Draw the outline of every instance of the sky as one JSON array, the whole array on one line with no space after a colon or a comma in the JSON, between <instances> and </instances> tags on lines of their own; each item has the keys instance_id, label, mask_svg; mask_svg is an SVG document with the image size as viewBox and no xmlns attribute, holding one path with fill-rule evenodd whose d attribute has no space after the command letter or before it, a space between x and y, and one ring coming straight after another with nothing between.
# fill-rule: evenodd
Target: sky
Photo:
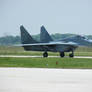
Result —
<instances>
[{"instance_id":1,"label":"sky","mask_svg":"<svg viewBox=\"0 0 92 92\"><path fill-rule=\"evenodd\" d=\"M92 35L92 0L0 0L0 36L11 35L20 35L20 25L24 25L24 26L28 31L29 33L33 35L41 33L40 32L40 28L43 24L47 30L50 34L60 33L62 34L66 33L70 33L84 35Z\"/></svg>"}]
</instances>

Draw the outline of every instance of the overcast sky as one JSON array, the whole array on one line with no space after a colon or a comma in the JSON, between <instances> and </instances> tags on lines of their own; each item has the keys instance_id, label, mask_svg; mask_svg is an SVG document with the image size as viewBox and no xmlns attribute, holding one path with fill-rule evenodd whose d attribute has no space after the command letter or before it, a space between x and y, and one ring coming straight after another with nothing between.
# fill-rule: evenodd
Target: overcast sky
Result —
<instances>
[{"instance_id":1,"label":"overcast sky","mask_svg":"<svg viewBox=\"0 0 92 92\"><path fill-rule=\"evenodd\" d=\"M14 35L19 35L20 31L19 27L21 26L19 25L24 25L24 26L28 31L29 32L34 35L40 33L40 28L43 24L44 25L50 34L59 33L71 33L80 34L85 35L83 34L88 34L92 35L92 0L0 0L0 36L9 35L7 34Z\"/></svg>"}]
</instances>

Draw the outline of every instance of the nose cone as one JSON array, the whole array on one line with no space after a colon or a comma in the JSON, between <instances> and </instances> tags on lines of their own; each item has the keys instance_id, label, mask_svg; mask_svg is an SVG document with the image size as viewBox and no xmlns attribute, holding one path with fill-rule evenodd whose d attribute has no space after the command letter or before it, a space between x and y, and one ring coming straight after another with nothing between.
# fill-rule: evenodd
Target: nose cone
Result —
<instances>
[{"instance_id":1,"label":"nose cone","mask_svg":"<svg viewBox=\"0 0 92 92\"><path fill-rule=\"evenodd\" d=\"M92 40L88 40L89 44L90 42L90 47L92 47Z\"/></svg>"},{"instance_id":2,"label":"nose cone","mask_svg":"<svg viewBox=\"0 0 92 92\"><path fill-rule=\"evenodd\" d=\"M92 47L92 40L86 40L86 46L91 47Z\"/></svg>"},{"instance_id":3,"label":"nose cone","mask_svg":"<svg viewBox=\"0 0 92 92\"><path fill-rule=\"evenodd\" d=\"M86 39L80 39L79 41L78 39L78 43L80 46L87 47L92 47L92 42Z\"/></svg>"},{"instance_id":4,"label":"nose cone","mask_svg":"<svg viewBox=\"0 0 92 92\"><path fill-rule=\"evenodd\" d=\"M87 40L90 42L92 42L92 40Z\"/></svg>"}]
</instances>

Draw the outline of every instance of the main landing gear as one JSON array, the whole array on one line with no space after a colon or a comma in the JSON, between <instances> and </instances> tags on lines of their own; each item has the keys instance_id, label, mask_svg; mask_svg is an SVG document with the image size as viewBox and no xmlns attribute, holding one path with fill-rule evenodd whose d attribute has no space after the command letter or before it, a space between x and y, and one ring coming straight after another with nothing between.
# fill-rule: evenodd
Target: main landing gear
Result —
<instances>
[{"instance_id":1,"label":"main landing gear","mask_svg":"<svg viewBox=\"0 0 92 92\"><path fill-rule=\"evenodd\" d=\"M64 52L60 52L60 57L64 57L65 55L65 53Z\"/></svg>"},{"instance_id":2,"label":"main landing gear","mask_svg":"<svg viewBox=\"0 0 92 92\"><path fill-rule=\"evenodd\" d=\"M43 55L43 57L48 57L48 53L46 52L44 52Z\"/></svg>"},{"instance_id":3,"label":"main landing gear","mask_svg":"<svg viewBox=\"0 0 92 92\"><path fill-rule=\"evenodd\" d=\"M64 52L60 52L60 57L64 57L65 55L65 53ZM43 55L43 57L48 57L48 53L46 52L44 52ZM69 57L74 57L74 52L72 51L73 52L69 54Z\"/></svg>"},{"instance_id":4,"label":"main landing gear","mask_svg":"<svg viewBox=\"0 0 92 92\"><path fill-rule=\"evenodd\" d=\"M74 53L73 50L71 54L69 54L69 57L74 57Z\"/></svg>"},{"instance_id":5,"label":"main landing gear","mask_svg":"<svg viewBox=\"0 0 92 92\"><path fill-rule=\"evenodd\" d=\"M65 55L65 53L64 52L60 52L60 57L64 57ZM72 51L73 52L69 54L69 57L74 57L74 52Z\"/></svg>"}]
</instances>

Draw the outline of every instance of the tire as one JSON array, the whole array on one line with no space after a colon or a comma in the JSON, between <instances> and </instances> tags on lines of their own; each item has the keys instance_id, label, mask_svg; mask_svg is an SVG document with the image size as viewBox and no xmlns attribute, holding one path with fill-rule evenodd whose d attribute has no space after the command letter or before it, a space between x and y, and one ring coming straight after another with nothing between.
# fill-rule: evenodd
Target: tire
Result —
<instances>
[{"instance_id":1,"label":"tire","mask_svg":"<svg viewBox=\"0 0 92 92\"><path fill-rule=\"evenodd\" d=\"M44 54L43 52L43 57L48 57L48 53L46 51Z\"/></svg>"},{"instance_id":2,"label":"tire","mask_svg":"<svg viewBox=\"0 0 92 92\"><path fill-rule=\"evenodd\" d=\"M74 57L74 55L73 54L69 54L69 57Z\"/></svg>"},{"instance_id":3,"label":"tire","mask_svg":"<svg viewBox=\"0 0 92 92\"><path fill-rule=\"evenodd\" d=\"M65 56L64 52L60 52L60 57L64 57Z\"/></svg>"}]
</instances>

